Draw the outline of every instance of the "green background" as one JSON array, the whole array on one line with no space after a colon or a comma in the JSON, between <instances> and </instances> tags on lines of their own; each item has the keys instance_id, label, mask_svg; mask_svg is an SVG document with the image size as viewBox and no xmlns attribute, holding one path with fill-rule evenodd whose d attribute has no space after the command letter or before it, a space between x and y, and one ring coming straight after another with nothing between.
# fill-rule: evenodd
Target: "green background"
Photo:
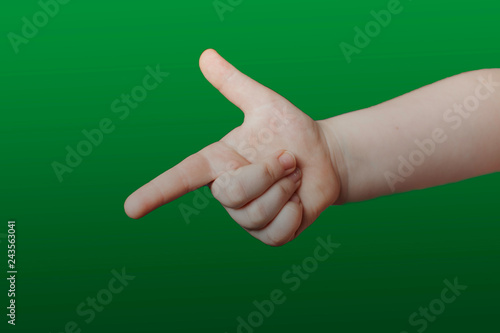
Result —
<instances>
[{"instance_id":1,"label":"green background","mask_svg":"<svg viewBox=\"0 0 500 333\"><path fill-rule=\"evenodd\" d=\"M500 174L494 174L455 184L328 209L295 241L279 249L264 245L242 230L213 198L187 225L179 210L179 204L193 205L193 192L138 221L128 219L123 210L123 201L133 190L194 152L215 141L242 122L243 114L207 83L198 69L198 57L207 48L214 48L245 73L282 94L314 119L322 119L376 104L448 76L470 70L500 66L499 20L500 1L403 1L404 10L348 65L340 50L340 42L353 43L355 25L362 27L371 20L370 11L387 8L387 0L341 1L283 1L245 0L220 20L211 1L71 1L16 54L6 37L9 32L20 34L23 16L30 18L41 9L35 0L2 2L0 13L0 155L0 220L1 276L5 276L7 220L17 220L17 326L6 324L7 283L1 283L1 331L38 332L63 332L67 321L76 321L84 332L236 332L238 316L245 317L255 309L252 301L266 299L274 288L285 290L287 299L255 332L416 332L407 317L439 296L445 279L457 279L469 288L428 327L426 332L456 332L489 331L498 328L500 288L500 228L498 208ZM112 118L117 128L60 183L51 168L52 161L64 162L67 144L73 147L84 138L80 131L94 129L102 118ZM342 246L292 293L280 278L284 272L313 254L317 237L329 235ZM171 75L122 121L111 110L110 103L142 82L147 67L159 65ZM107 286L113 268L137 276L89 325L75 312L76 306Z\"/></svg>"}]
</instances>

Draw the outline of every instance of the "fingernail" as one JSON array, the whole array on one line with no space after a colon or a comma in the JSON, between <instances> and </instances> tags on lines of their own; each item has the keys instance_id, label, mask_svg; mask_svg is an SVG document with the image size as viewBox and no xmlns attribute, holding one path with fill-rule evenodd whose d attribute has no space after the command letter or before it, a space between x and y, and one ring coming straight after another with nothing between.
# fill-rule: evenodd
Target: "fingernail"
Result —
<instances>
[{"instance_id":1,"label":"fingernail","mask_svg":"<svg viewBox=\"0 0 500 333\"><path fill-rule=\"evenodd\" d=\"M297 194L295 194L291 197L290 201L294 202L298 204L300 203L300 199Z\"/></svg>"},{"instance_id":2,"label":"fingernail","mask_svg":"<svg viewBox=\"0 0 500 333\"><path fill-rule=\"evenodd\" d=\"M302 174L301 175L301 171L298 167L292 174L288 175L288 178L292 180L293 182L298 183L300 181Z\"/></svg>"},{"instance_id":3,"label":"fingernail","mask_svg":"<svg viewBox=\"0 0 500 333\"><path fill-rule=\"evenodd\" d=\"M279 160L280 164L282 165L285 170L290 170L295 168L295 158L290 152L286 151L284 153L280 155Z\"/></svg>"}]
</instances>

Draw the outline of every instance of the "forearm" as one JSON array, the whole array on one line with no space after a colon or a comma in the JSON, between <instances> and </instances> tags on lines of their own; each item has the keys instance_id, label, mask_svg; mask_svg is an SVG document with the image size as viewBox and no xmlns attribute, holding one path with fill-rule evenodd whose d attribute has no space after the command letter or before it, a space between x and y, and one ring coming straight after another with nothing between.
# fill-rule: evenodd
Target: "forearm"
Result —
<instances>
[{"instance_id":1,"label":"forearm","mask_svg":"<svg viewBox=\"0 0 500 333\"><path fill-rule=\"evenodd\" d=\"M337 167L341 185L341 195L337 203L359 201L393 193L425 188L461 180L493 172L500 171L500 69L491 69L465 73L440 81L376 106L318 122L324 129L332 152L333 160Z\"/></svg>"}]
</instances>

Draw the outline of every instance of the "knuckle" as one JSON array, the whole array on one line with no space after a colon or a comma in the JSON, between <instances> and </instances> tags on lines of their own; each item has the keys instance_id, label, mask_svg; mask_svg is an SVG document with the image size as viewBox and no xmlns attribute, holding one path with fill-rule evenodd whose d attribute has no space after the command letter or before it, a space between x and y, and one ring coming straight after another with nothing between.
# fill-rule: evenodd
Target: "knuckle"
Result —
<instances>
[{"instance_id":1,"label":"knuckle","mask_svg":"<svg viewBox=\"0 0 500 333\"><path fill-rule=\"evenodd\" d=\"M225 190L225 201L229 207L234 208L238 208L242 206L245 202L247 197L246 191L241 181L235 178L232 178Z\"/></svg>"},{"instance_id":2,"label":"knuckle","mask_svg":"<svg viewBox=\"0 0 500 333\"><path fill-rule=\"evenodd\" d=\"M214 180L212 184L211 189L212 194L216 200L221 201L223 200L223 196L222 192L223 187L221 183L221 179L219 178L218 178Z\"/></svg>"},{"instance_id":3,"label":"knuckle","mask_svg":"<svg viewBox=\"0 0 500 333\"><path fill-rule=\"evenodd\" d=\"M217 179L215 179L212 183L210 189L211 192L215 199L218 199L218 197L220 193L219 187Z\"/></svg>"},{"instance_id":4,"label":"knuckle","mask_svg":"<svg viewBox=\"0 0 500 333\"><path fill-rule=\"evenodd\" d=\"M277 186L277 196L279 196L279 198L286 198L290 197L293 193L295 189L295 184L291 181L288 179L284 179L283 181L278 183Z\"/></svg>"},{"instance_id":5,"label":"knuckle","mask_svg":"<svg viewBox=\"0 0 500 333\"><path fill-rule=\"evenodd\" d=\"M274 181L276 178L277 180L278 172L272 167L274 166L270 163L265 163L263 169L264 177L272 181Z\"/></svg>"},{"instance_id":6,"label":"knuckle","mask_svg":"<svg viewBox=\"0 0 500 333\"><path fill-rule=\"evenodd\" d=\"M268 235L267 240L265 243L270 246L275 247L279 247L285 245L290 237L289 235L284 234L280 234L273 232L269 232Z\"/></svg>"},{"instance_id":7,"label":"knuckle","mask_svg":"<svg viewBox=\"0 0 500 333\"><path fill-rule=\"evenodd\" d=\"M246 227L251 230L261 229L267 224L268 220L268 213L266 208L264 204L256 202L246 209L247 214L248 222Z\"/></svg>"}]
</instances>

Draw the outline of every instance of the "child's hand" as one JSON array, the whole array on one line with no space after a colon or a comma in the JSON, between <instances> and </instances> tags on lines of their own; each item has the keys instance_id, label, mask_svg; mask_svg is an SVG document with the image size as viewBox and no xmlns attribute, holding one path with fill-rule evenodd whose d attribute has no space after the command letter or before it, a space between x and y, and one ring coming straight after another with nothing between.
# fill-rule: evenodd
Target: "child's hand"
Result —
<instances>
[{"instance_id":1,"label":"child's hand","mask_svg":"<svg viewBox=\"0 0 500 333\"><path fill-rule=\"evenodd\" d=\"M186 159L139 189L128 198L124 208L131 218L140 218L153 210L187 193L205 185L209 185L215 198L224 206L233 219L255 237L272 246L282 245L293 239L316 219L322 211L338 199L341 187L330 145L337 145L332 138L328 137L322 123L314 121L281 96L244 75L227 62L213 50L208 50L201 57L200 66L204 75L222 94L243 111L245 116L243 124L233 130L218 142L212 144ZM281 156L284 163L279 162Z\"/></svg>"}]
</instances>

